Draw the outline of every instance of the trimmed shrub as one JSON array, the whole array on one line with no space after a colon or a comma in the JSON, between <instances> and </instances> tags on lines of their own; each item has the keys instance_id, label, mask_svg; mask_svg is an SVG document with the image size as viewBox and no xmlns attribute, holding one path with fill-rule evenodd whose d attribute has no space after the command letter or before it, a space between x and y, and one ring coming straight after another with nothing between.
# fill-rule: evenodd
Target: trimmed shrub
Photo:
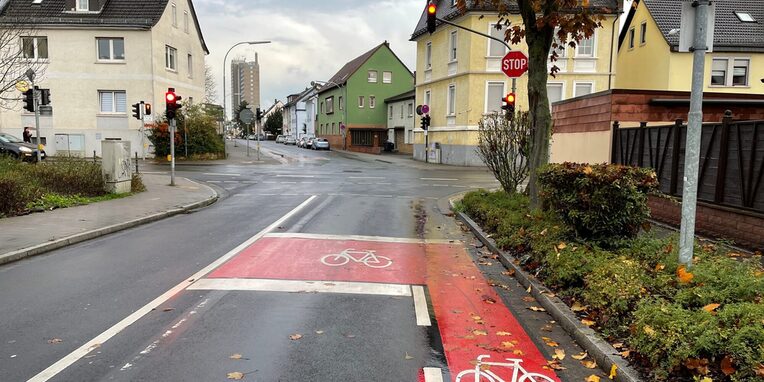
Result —
<instances>
[{"instance_id":1,"label":"trimmed shrub","mask_svg":"<svg viewBox=\"0 0 764 382\"><path fill-rule=\"evenodd\" d=\"M43 163L31 167L30 172L45 188L52 192L64 195L97 196L106 194L105 187L105 183L102 173L101 165L90 161L72 158L73 159L58 159L54 162L48 163Z\"/></svg>"},{"instance_id":2,"label":"trimmed shrub","mask_svg":"<svg viewBox=\"0 0 764 382\"><path fill-rule=\"evenodd\" d=\"M541 189L541 196L546 206L555 212L574 229L579 238L592 240L606 247L616 247L625 239L635 237L644 221L649 217L649 209L647 203L647 194L657 188L657 181L655 172L649 169L612 165L596 165L564 163L546 165L539 173L539 181Z\"/></svg>"},{"instance_id":3,"label":"trimmed shrub","mask_svg":"<svg viewBox=\"0 0 764 382\"><path fill-rule=\"evenodd\" d=\"M42 195L40 191L35 185L27 183L17 172L0 172L0 199L0 216L12 216L20 213L26 210L26 205Z\"/></svg>"},{"instance_id":4,"label":"trimmed shrub","mask_svg":"<svg viewBox=\"0 0 764 382\"><path fill-rule=\"evenodd\" d=\"M200 105L191 105L185 104L178 116L175 137L175 144L176 156L184 155L187 143L189 157L200 158L206 157L213 153L213 158L219 158L225 150L223 140L217 133L217 123L214 118L206 114ZM154 146L156 157L166 157L170 152L170 141L169 126L165 121L154 125L149 131L148 139Z\"/></svg>"}]
</instances>

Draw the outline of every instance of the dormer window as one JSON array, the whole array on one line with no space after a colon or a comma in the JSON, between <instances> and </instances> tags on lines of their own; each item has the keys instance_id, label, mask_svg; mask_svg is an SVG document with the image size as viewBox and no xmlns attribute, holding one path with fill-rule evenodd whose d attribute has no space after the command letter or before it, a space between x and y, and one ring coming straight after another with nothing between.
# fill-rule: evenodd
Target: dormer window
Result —
<instances>
[{"instance_id":1,"label":"dormer window","mask_svg":"<svg viewBox=\"0 0 764 382\"><path fill-rule=\"evenodd\" d=\"M89 0L77 0L76 9L78 11L89 11Z\"/></svg>"},{"instance_id":2,"label":"dormer window","mask_svg":"<svg viewBox=\"0 0 764 382\"><path fill-rule=\"evenodd\" d=\"M735 14L741 22L751 23L755 23L756 21L753 16L749 13L745 12L734 12Z\"/></svg>"}]
</instances>

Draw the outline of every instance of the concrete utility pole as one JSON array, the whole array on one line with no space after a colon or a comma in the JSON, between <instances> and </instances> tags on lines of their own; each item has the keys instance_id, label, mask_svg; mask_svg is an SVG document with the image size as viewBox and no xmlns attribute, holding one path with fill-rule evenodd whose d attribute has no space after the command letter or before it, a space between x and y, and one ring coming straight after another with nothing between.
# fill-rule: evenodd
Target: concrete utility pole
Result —
<instances>
[{"instance_id":1,"label":"concrete utility pole","mask_svg":"<svg viewBox=\"0 0 764 382\"><path fill-rule=\"evenodd\" d=\"M708 24L708 13L710 1L706 0L692 2L692 6L696 8L695 17L693 54L692 91L686 138L685 168L684 173L682 199L682 212L679 257L680 262L688 268L692 266L694 247L696 209L697 202L698 180L703 114L702 110L706 52L708 48L707 42Z\"/></svg>"}]
</instances>

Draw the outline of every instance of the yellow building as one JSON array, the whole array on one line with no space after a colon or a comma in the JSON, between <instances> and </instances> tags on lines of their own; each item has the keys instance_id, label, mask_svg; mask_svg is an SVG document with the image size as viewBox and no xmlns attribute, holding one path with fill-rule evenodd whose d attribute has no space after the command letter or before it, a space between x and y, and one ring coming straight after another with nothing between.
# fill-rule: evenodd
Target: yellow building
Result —
<instances>
[{"instance_id":1,"label":"yellow building","mask_svg":"<svg viewBox=\"0 0 764 382\"><path fill-rule=\"evenodd\" d=\"M510 91L512 81L501 72L500 63L507 50L503 45L479 35L445 24L440 24L431 36L426 29L426 16L424 10L410 40L417 42L416 103L430 105L431 125L429 131L429 143L439 143L441 153L440 162L445 164L475 166L483 164L476 154L478 123L485 115L501 109L501 98ZM584 41L575 49L567 47L556 64L560 69L556 77L549 77L548 88L550 102L611 89L613 82L616 48L616 32L620 0L591 0L592 6L609 12L592 38ZM454 0L438 0L437 17L467 28L502 38L505 31L493 27L498 21L498 13L481 7L478 11L469 4L465 12L458 11ZM517 79L517 109L528 110L527 75ZM424 160L424 134L417 119L414 144L414 158ZM523 23L516 9L510 17L513 24ZM527 54L527 44L521 43L511 47ZM564 142L553 142L552 151L558 145L564 145Z\"/></svg>"},{"instance_id":2,"label":"yellow building","mask_svg":"<svg viewBox=\"0 0 764 382\"><path fill-rule=\"evenodd\" d=\"M620 36L618 55L619 74L616 79L616 88L670 91L691 91L693 53L678 53L681 17L681 0L635 0ZM764 14L764 0L726 0L716 1L715 30L713 52L706 54L704 92L729 93L764 94Z\"/></svg>"}]
</instances>

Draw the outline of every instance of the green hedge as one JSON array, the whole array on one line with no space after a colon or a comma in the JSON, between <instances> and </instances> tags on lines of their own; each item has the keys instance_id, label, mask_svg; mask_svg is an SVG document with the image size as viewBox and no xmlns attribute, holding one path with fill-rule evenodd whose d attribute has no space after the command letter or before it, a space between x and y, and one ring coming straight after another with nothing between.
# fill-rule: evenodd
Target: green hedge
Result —
<instances>
[{"instance_id":1,"label":"green hedge","mask_svg":"<svg viewBox=\"0 0 764 382\"><path fill-rule=\"evenodd\" d=\"M617 246L622 239L634 237L639 231L641 225L649 215L649 209L647 205L647 194L657 188L657 179L654 170L616 165L595 165L568 163L547 165L539 171L539 182L541 189L541 197L546 205L558 214L566 223L570 225L581 238L594 241L607 246Z\"/></svg>"}]
</instances>

